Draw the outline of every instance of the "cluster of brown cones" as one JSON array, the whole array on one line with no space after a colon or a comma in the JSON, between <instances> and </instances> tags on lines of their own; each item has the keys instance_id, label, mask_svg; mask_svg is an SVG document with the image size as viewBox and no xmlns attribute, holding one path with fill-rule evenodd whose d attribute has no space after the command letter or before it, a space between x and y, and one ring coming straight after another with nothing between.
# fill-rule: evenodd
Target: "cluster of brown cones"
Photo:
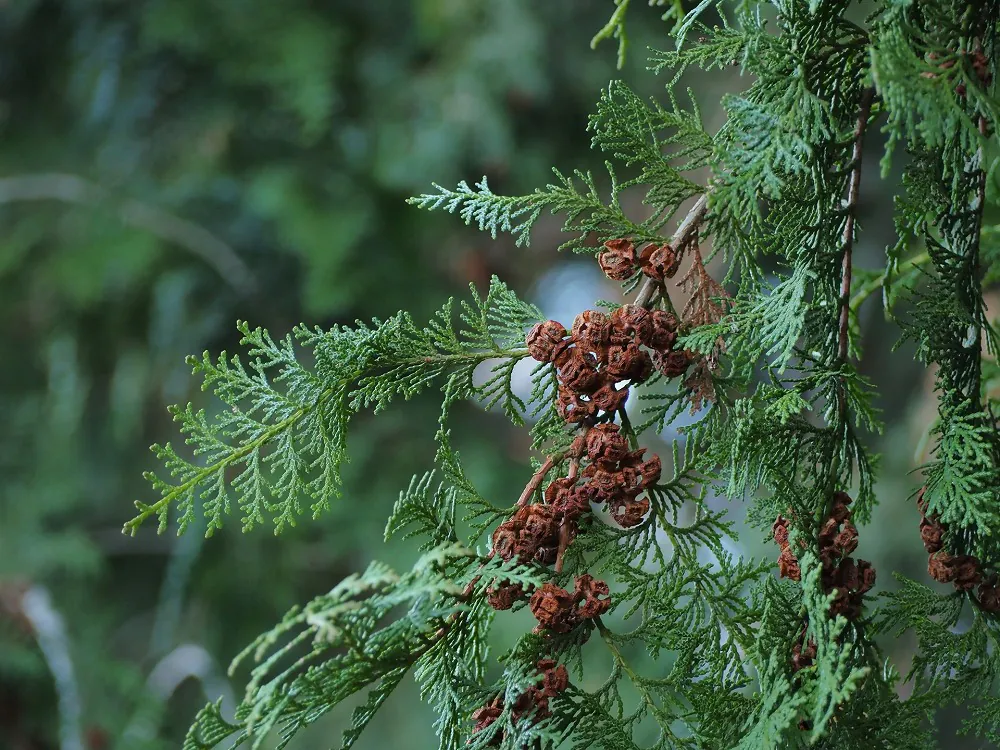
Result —
<instances>
[{"instance_id":1,"label":"cluster of brown cones","mask_svg":"<svg viewBox=\"0 0 1000 750\"><path fill-rule=\"evenodd\" d=\"M609 315L595 310L588 310L577 316L569 333L560 323L550 320L536 325L527 335L527 346L532 358L555 365L559 379L558 404L560 415L570 423L594 424L602 414L614 413L623 407L629 395L629 385L646 381L656 369L666 377L676 377L686 372L693 359L684 349L674 349L677 338L678 321L674 315L662 310L650 311L638 305L623 305Z\"/></svg>"},{"instance_id":2,"label":"cluster of brown cones","mask_svg":"<svg viewBox=\"0 0 1000 750\"><path fill-rule=\"evenodd\" d=\"M619 525L627 527L640 524L649 512L649 499L640 496L660 479L662 465L658 455L644 460L645 449L632 450L618 425L609 421L623 408L629 393L628 386L646 380L656 367L671 377L683 373L691 362L685 352L673 350L677 335L677 319L671 314L626 304L609 315L589 310L576 317L571 334L557 321L540 322L527 334L526 342L532 358L555 365L559 384L558 409L566 422L583 428L564 457L571 459L568 474L550 481L543 494L544 502L531 503L531 497L554 462L549 460L532 480L515 513L493 531L491 553L504 559L555 566L555 572L561 572L563 553L578 533L580 522L594 504L605 505ZM607 612L611 605L608 585L586 573L575 578L573 592L549 581L529 595L519 583L497 582L487 590L487 602L496 609L505 610L526 599L538 623L534 632L567 634ZM535 718L545 715L549 691L527 693L513 708L515 721L535 704ZM500 695L475 713L476 733L491 725L504 712ZM538 669L561 677L552 684L565 680L565 668L545 659ZM590 630L580 631L580 638L585 639Z\"/></svg>"},{"instance_id":3,"label":"cluster of brown cones","mask_svg":"<svg viewBox=\"0 0 1000 750\"><path fill-rule=\"evenodd\" d=\"M831 504L831 510L818 535L819 555L822 566L822 582L825 593L835 592L835 597L830 608L831 616L842 615L851 620L857 620L862 612L864 595L875 585L876 573L870 562L860 559L856 561L850 556L858 546L858 532L850 520L851 513L848 507L852 500L846 493L836 491ZM801 573L798 561L788 541L788 521L779 515L772 528L774 539L782 549L778 561L780 576L800 581Z\"/></svg>"},{"instance_id":4,"label":"cluster of brown cones","mask_svg":"<svg viewBox=\"0 0 1000 750\"><path fill-rule=\"evenodd\" d=\"M849 506L852 500L846 493L836 492L833 496L829 515L823 524L818 535L819 555L822 567L821 580L824 593L835 593L829 612L831 616L841 615L850 620L858 620L862 615L864 595L875 585L876 572L870 562L861 559L855 560L850 556L858 545L858 532L850 520L851 514ZM772 527L773 536L781 551L778 559L779 575L797 581L801 579L801 569L789 539L788 520L779 515ZM793 648L792 665L796 671L812 664L816 654L816 645L812 641L806 642L803 634Z\"/></svg>"},{"instance_id":5,"label":"cluster of brown cones","mask_svg":"<svg viewBox=\"0 0 1000 750\"><path fill-rule=\"evenodd\" d=\"M516 723L520 718L534 710L533 717L536 721L550 716L548 701L564 691L568 686L568 673L564 665L558 665L553 659L542 659L537 662L536 667L542 678L539 683L520 696L512 707L512 721ZM503 696L497 695L494 699L473 713L472 718L475 723L474 733L484 731L495 723L503 713ZM488 743L493 746L499 746L503 738L503 732L496 732Z\"/></svg>"},{"instance_id":6,"label":"cluster of brown cones","mask_svg":"<svg viewBox=\"0 0 1000 750\"><path fill-rule=\"evenodd\" d=\"M532 358L555 366L558 384L557 405L561 418L581 429L568 451L558 457L551 457L533 477L512 516L500 524L493 533L491 556L548 566L561 573L564 552L573 541L592 505L605 506L614 520L624 528L641 525L650 511L650 500L643 494L659 481L663 465L656 454L644 459L645 449L632 449L614 419L623 410L632 386L648 380L656 371L669 379L685 375L695 358L677 345L679 321L672 312L627 303L608 314L590 309L577 316L570 331L555 320L539 323L527 334L526 345ZM498 581L487 590L487 602L496 609L505 610L526 599L537 622L535 633L577 634L582 641L591 633L580 625L602 616L611 607L608 585L586 573L576 577L572 592L550 581L528 594L520 584ZM612 279L625 280L640 272L658 283L676 276L682 257L670 244L649 244L638 252L629 238L606 241L598 259L602 269ZM542 686L522 696L511 709L514 722L536 707L535 718L547 716L547 700L565 688L568 680L565 668L549 658L536 665L543 676ZM482 732L504 714L503 697L498 695L474 714L475 732ZM532 503L532 497L543 485L548 471L569 458L567 475L552 480L544 490L542 502ZM501 742L502 732L491 738L492 745Z\"/></svg>"},{"instance_id":7,"label":"cluster of brown cones","mask_svg":"<svg viewBox=\"0 0 1000 750\"><path fill-rule=\"evenodd\" d=\"M944 550L944 540L946 529L935 514L928 513L927 502L923 488L917 496L917 505L921 515L920 528L921 539L928 554L928 573L934 580L944 583L952 583L956 589L966 592L978 587L976 601L982 610L993 613L1000 613L1000 584L995 574L988 576L984 573L982 562L976 556L964 554L954 555Z\"/></svg>"},{"instance_id":8,"label":"cluster of brown cones","mask_svg":"<svg viewBox=\"0 0 1000 750\"><path fill-rule=\"evenodd\" d=\"M616 522L626 527L640 524L649 510L649 499L638 496L660 479L662 466L658 455L643 461L644 449L631 451L617 424L605 423L591 428L576 438L569 452L575 466L584 461L588 462L581 472L572 469L570 475L553 480L545 490L543 503L523 505L493 532L492 553L507 561L516 558L524 562L534 561L543 565L555 565L558 573L561 569L562 554L577 534L580 520L590 509L592 503L606 504ZM489 590L488 601L495 609L508 609L527 595L519 584L500 584ZM569 631L545 625L533 597L532 607L542 627L557 632ZM571 620L559 619L561 627ZM607 587L602 582L594 582L599 586ZM560 589L567 597L573 595Z\"/></svg>"},{"instance_id":9,"label":"cluster of brown cones","mask_svg":"<svg viewBox=\"0 0 1000 750\"><path fill-rule=\"evenodd\" d=\"M598 261L605 274L612 280L624 281L630 278L638 271L658 282L675 276L682 260L681 256L669 243L661 244L649 243L638 253L631 239L612 239L604 243L604 251L598 255Z\"/></svg>"},{"instance_id":10,"label":"cluster of brown cones","mask_svg":"<svg viewBox=\"0 0 1000 750\"><path fill-rule=\"evenodd\" d=\"M605 598L609 593L609 587L605 582L593 579L588 573L576 578L573 594L549 581L535 591L530 600L530 608L537 621L536 632L544 630L562 634L571 632L581 622L603 615L610 608L611 600Z\"/></svg>"}]
</instances>

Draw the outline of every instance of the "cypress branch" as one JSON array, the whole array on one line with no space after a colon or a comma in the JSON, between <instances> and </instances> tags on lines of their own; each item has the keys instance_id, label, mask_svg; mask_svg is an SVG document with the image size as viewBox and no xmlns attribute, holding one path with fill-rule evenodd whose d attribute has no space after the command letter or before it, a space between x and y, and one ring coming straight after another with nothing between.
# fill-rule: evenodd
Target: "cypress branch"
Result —
<instances>
[{"instance_id":1,"label":"cypress branch","mask_svg":"<svg viewBox=\"0 0 1000 750\"><path fill-rule=\"evenodd\" d=\"M995 741L1000 717L1000 439L994 404L997 338L982 301L984 280L995 280L996 233L982 225L999 112L994 90L997 2L920 2L879 2L863 24L850 17L848 2L717 3L721 27L706 26L710 3L669 6L675 50L655 53L652 70L672 73L663 102L643 100L618 80L603 91L587 129L607 161L609 190L587 171L555 172L556 182L525 196L498 196L484 180L409 199L415 207L452 213L492 235L508 231L523 245L545 210L563 215L564 249L596 256L603 272L623 285L623 303L582 311L570 325L547 320L497 280L457 310L450 301L423 327L407 315L323 331L301 327L280 342L241 323L251 362L205 356L193 364L228 408L212 418L189 407L174 413L205 466L158 447L173 480L151 479L161 499L140 508L127 530L178 505L181 531L200 506L217 529L235 493L248 529L273 513L277 530L296 521L304 495L320 513L336 495L351 417L437 387L442 399L435 470L417 475L392 508L385 537L421 537L422 558L402 576L377 563L290 615L249 649L259 661L236 717L223 717L216 703L200 713L185 747L201 750L233 737L259 744L276 728L283 743L351 695L368 690L343 740L349 748L405 675L412 673L436 716L440 747L638 747L644 718L655 724L657 748L934 748L934 709L957 704L969 708L963 730ZM865 358L856 321L859 307L878 289L919 359L934 368L939 410L929 431L934 451L913 488L921 518L910 537L928 553L928 576L955 588L948 596L903 578L897 591L875 590L886 576L853 553L871 529L878 461L867 435L881 430L877 393L857 367ZM539 457L518 498L484 498L464 470L449 427L451 407L462 399L500 408L515 425L529 428ZM903 145L909 154L892 216L899 239L886 250L884 270L858 267L865 137L878 117L887 136L882 179L892 152ZM725 124L709 134L690 90L682 107L675 88L682 72L739 68L738 89L722 98ZM487 669L490 628L523 608L538 624L501 657L502 674ZM877 648L875 636L910 632L920 647L904 677ZM734 531L738 515L774 542L771 558L749 560ZM623 0L593 42L615 37L624 56L633 9ZM527 399L514 391L513 366L526 357L537 361ZM583 645L596 633L611 666L600 675ZM633 647L664 665L653 679L629 662ZM631 217L622 193L643 190L645 216ZM658 452L660 433L672 424L678 437ZM718 493L735 502L722 511L708 500ZM317 363L306 369L296 359L303 346ZM638 392L643 422L628 403ZM293 653L301 657L290 670L279 667Z\"/></svg>"}]
</instances>

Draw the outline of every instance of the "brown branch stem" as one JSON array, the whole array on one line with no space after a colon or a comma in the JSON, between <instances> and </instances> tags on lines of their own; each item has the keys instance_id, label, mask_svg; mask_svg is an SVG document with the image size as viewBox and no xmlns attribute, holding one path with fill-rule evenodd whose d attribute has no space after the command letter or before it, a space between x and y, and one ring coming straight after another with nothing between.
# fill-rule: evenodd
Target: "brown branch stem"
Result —
<instances>
[{"instance_id":1,"label":"brown branch stem","mask_svg":"<svg viewBox=\"0 0 1000 750\"><path fill-rule=\"evenodd\" d=\"M977 228L975 236L974 260L975 276L981 287L982 273L980 254L980 249L986 198L987 173L984 164L985 156L983 146L979 147L979 183L977 187ZM979 374L974 391L971 395L975 403L981 404L982 356L982 325L976 325L976 351L980 352L979 363ZM978 130L985 141L989 127L985 116L980 115L978 119Z\"/></svg>"},{"instance_id":2,"label":"brown branch stem","mask_svg":"<svg viewBox=\"0 0 1000 750\"><path fill-rule=\"evenodd\" d=\"M838 359L842 365L847 361L849 354L849 330L851 306L850 296L852 276L852 260L857 210L861 180L864 135L870 116L875 94L874 88L868 87L862 93L852 152L851 171L845 208L846 218L842 242L843 248L838 329ZM846 394L842 385L838 407L839 420L843 424L846 418L847 403Z\"/></svg>"},{"instance_id":3,"label":"brown branch stem","mask_svg":"<svg viewBox=\"0 0 1000 750\"><path fill-rule=\"evenodd\" d=\"M532 496L540 487L548 473L553 468L558 457L554 456L549 456L527 484L517 502L517 507L522 507L526 505Z\"/></svg>"},{"instance_id":4,"label":"brown branch stem","mask_svg":"<svg viewBox=\"0 0 1000 750\"><path fill-rule=\"evenodd\" d=\"M669 241L671 246L678 252L683 248L687 246L698 233L707 213L708 203L708 192L706 191L691 208ZM645 307L652 302L656 294L663 286L662 282L646 277L635 299L634 304Z\"/></svg>"}]
</instances>

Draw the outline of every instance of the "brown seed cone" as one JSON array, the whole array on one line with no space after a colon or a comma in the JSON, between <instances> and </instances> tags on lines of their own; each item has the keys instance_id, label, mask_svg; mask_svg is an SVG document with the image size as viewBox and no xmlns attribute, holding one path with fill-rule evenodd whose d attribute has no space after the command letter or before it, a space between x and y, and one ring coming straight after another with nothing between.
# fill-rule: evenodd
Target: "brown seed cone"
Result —
<instances>
[{"instance_id":1,"label":"brown seed cone","mask_svg":"<svg viewBox=\"0 0 1000 750\"><path fill-rule=\"evenodd\" d=\"M544 493L545 502L550 506L554 507L561 504L565 504L568 498L573 496L577 480L573 478L565 477L555 479L549 484Z\"/></svg>"},{"instance_id":2,"label":"brown seed cone","mask_svg":"<svg viewBox=\"0 0 1000 750\"><path fill-rule=\"evenodd\" d=\"M576 340L573 336L563 340L556 345L551 356L551 361L557 368L561 366L576 355Z\"/></svg>"},{"instance_id":3,"label":"brown seed cone","mask_svg":"<svg viewBox=\"0 0 1000 750\"><path fill-rule=\"evenodd\" d=\"M523 515L523 525L520 534L521 541L538 546L544 545L557 538L558 530L558 521L553 510L550 505L533 504L521 508L516 515Z\"/></svg>"},{"instance_id":4,"label":"brown seed cone","mask_svg":"<svg viewBox=\"0 0 1000 750\"><path fill-rule=\"evenodd\" d=\"M831 518L838 523L842 523L851 517L851 513L848 506L852 503L852 498L841 490L835 493L832 499L831 514Z\"/></svg>"},{"instance_id":5,"label":"brown seed cone","mask_svg":"<svg viewBox=\"0 0 1000 750\"><path fill-rule=\"evenodd\" d=\"M956 572L953 556L943 550L928 557L928 574L935 580L939 582L946 583L953 581L957 571Z\"/></svg>"},{"instance_id":6,"label":"brown seed cone","mask_svg":"<svg viewBox=\"0 0 1000 750\"><path fill-rule=\"evenodd\" d=\"M504 560L511 560L516 553L519 541L519 528L509 520L500 524L494 532L492 538L492 553Z\"/></svg>"},{"instance_id":7,"label":"brown seed cone","mask_svg":"<svg viewBox=\"0 0 1000 750\"><path fill-rule=\"evenodd\" d=\"M632 466L636 466L642 463L646 448L639 448L633 451L632 451L623 459L622 463Z\"/></svg>"},{"instance_id":8,"label":"brown seed cone","mask_svg":"<svg viewBox=\"0 0 1000 750\"><path fill-rule=\"evenodd\" d=\"M980 567L980 561L975 556L969 555L956 555L953 559L955 567L955 575L953 583L956 588L962 591L967 591L979 585L982 581L983 576Z\"/></svg>"},{"instance_id":9,"label":"brown seed cone","mask_svg":"<svg viewBox=\"0 0 1000 750\"><path fill-rule=\"evenodd\" d=\"M623 465L619 472L622 479L621 486L625 493L631 497L637 495L643 487L643 479L640 466L634 465Z\"/></svg>"},{"instance_id":10,"label":"brown seed cone","mask_svg":"<svg viewBox=\"0 0 1000 750\"><path fill-rule=\"evenodd\" d=\"M557 345L563 341L567 334L565 329L558 321L549 320L535 325L526 336L526 343L530 356L538 361L547 362L552 361Z\"/></svg>"},{"instance_id":11,"label":"brown seed cone","mask_svg":"<svg viewBox=\"0 0 1000 750\"><path fill-rule=\"evenodd\" d=\"M853 590L857 590L861 585L861 572L858 564L851 558L849 557L842 560L832 576L833 581Z\"/></svg>"},{"instance_id":12,"label":"brown seed cone","mask_svg":"<svg viewBox=\"0 0 1000 750\"><path fill-rule=\"evenodd\" d=\"M779 515L772 526L772 534L775 541L782 550L788 546L789 540L788 521L783 516Z\"/></svg>"},{"instance_id":13,"label":"brown seed cone","mask_svg":"<svg viewBox=\"0 0 1000 750\"><path fill-rule=\"evenodd\" d=\"M591 395L591 401L594 407L599 410L607 412L615 412L624 407L629 395L629 388L624 388L618 391L612 383L606 383Z\"/></svg>"},{"instance_id":14,"label":"brown seed cone","mask_svg":"<svg viewBox=\"0 0 1000 750\"><path fill-rule=\"evenodd\" d=\"M640 268L644 274L660 282L666 278L672 278L676 273L680 265L681 260L680 255L676 253L670 244L657 245L649 243L641 252L638 259Z\"/></svg>"},{"instance_id":15,"label":"brown seed cone","mask_svg":"<svg viewBox=\"0 0 1000 750\"><path fill-rule=\"evenodd\" d=\"M939 524L933 521L923 518L920 523L920 536L926 551L930 554L938 552L943 548L943 527Z\"/></svg>"},{"instance_id":16,"label":"brown seed cone","mask_svg":"<svg viewBox=\"0 0 1000 750\"><path fill-rule=\"evenodd\" d=\"M585 471L589 481L587 485L593 494L595 502L605 503L619 496L624 488L624 479L622 470L608 470L596 464L591 464Z\"/></svg>"},{"instance_id":17,"label":"brown seed cone","mask_svg":"<svg viewBox=\"0 0 1000 750\"><path fill-rule=\"evenodd\" d=\"M677 319L673 314L663 310L653 310L650 317L651 323L649 337L640 340L641 343L656 351L667 351L672 349L676 341L678 325Z\"/></svg>"},{"instance_id":18,"label":"brown seed cone","mask_svg":"<svg viewBox=\"0 0 1000 750\"><path fill-rule=\"evenodd\" d=\"M569 676L565 666L558 664L555 660L546 658L538 661L536 665L539 671L543 676L542 682L537 689L540 694L549 698L554 697L566 690L569 683Z\"/></svg>"},{"instance_id":19,"label":"brown seed cone","mask_svg":"<svg viewBox=\"0 0 1000 750\"><path fill-rule=\"evenodd\" d=\"M628 444L625 438L621 433L618 425L611 423L607 423L593 426L586 435L586 455L591 462L617 464L628 454Z\"/></svg>"},{"instance_id":20,"label":"brown seed cone","mask_svg":"<svg viewBox=\"0 0 1000 750\"><path fill-rule=\"evenodd\" d=\"M516 602L525 598L525 593L521 584L515 584L503 583L487 589L487 603L493 608L497 610L509 610Z\"/></svg>"},{"instance_id":21,"label":"brown seed cone","mask_svg":"<svg viewBox=\"0 0 1000 750\"><path fill-rule=\"evenodd\" d=\"M614 330L630 338L635 337L640 342L649 339L653 331L653 321L652 314L644 307L632 304L626 304L616 309L611 315L611 323Z\"/></svg>"},{"instance_id":22,"label":"brown seed cone","mask_svg":"<svg viewBox=\"0 0 1000 750\"><path fill-rule=\"evenodd\" d=\"M876 571L872 564L865 560L858 560L857 565L861 577L861 581L858 590L862 594L868 592L874 587L876 580Z\"/></svg>"},{"instance_id":23,"label":"brown seed cone","mask_svg":"<svg viewBox=\"0 0 1000 750\"><path fill-rule=\"evenodd\" d=\"M536 688L531 688L525 693L519 696L515 701L512 707L512 720L515 724L526 714L530 712L538 706L535 711L535 717L541 719L548 715L547 708L547 700L542 699L542 705L538 707L539 696Z\"/></svg>"},{"instance_id":24,"label":"brown seed cone","mask_svg":"<svg viewBox=\"0 0 1000 750\"><path fill-rule=\"evenodd\" d=\"M659 455L653 454L650 459L642 463L639 468L642 478L642 482L641 487L646 488L655 484L659 481L662 471L662 463Z\"/></svg>"},{"instance_id":25,"label":"brown seed cone","mask_svg":"<svg viewBox=\"0 0 1000 750\"><path fill-rule=\"evenodd\" d=\"M791 549L790 546L786 546L781 552L778 558L779 575L781 577L796 581L801 580L801 569L798 561Z\"/></svg>"},{"instance_id":26,"label":"brown seed cone","mask_svg":"<svg viewBox=\"0 0 1000 750\"><path fill-rule=\"evenodd\" d=\"M577 623L573 595L550 581L534 591L529 604L532 613L538 622L536 630L547 629L557 633L569 633Z\"/></svg>"},{"instance_id":27,"label":"brown seed cone","mask_svg":"<svg viewBox=\"0 0 1000 750\"><path fill-rule=\"evenodd\" d=\"M578 618L582 620L595 618L606 613L611 605L610 599L600 599L609 595L609 587L605 582L595 579L589 574L584 574L576 579L575 583L574 600L579 605L576 611Z\"/></svg>"},{"instance_id":28,"label":"brown seed cone","mask_svg":"<svg viewBox=\"0 0 1000 750\"><path fill-rule=\"evenodd\" d=\"M843 615L847 619L852 620L856 620L860 618L863 612L863 598L861 594L849 591L847 587L842 586L833 588L834 594L834 598L831 603L829 612L831 616Z\"/></svg>"},{"instance_id":29,"label":"brown seed cone","mask_svg":"<svg viewBox=\"0 0 1000 750\"><path fill-rule=\"evenodd\" d=\"M669 351L657 351L653 353L652 360L656 368L667 378L673 378L685 374L691 363L691 356L684 350L671 350Z\"/></svg>"},{"instance_id":30,"label":"brown seed cone","mask_svg":"<svg viewBox=\"0 0 1000 750\"><path fill-rule=\"evenodd\" d=\"M491 703L476 710L472 715L472 719L475 723L473 734L478 733L488 728L502 715L503 711L502 706ZM502 739L503 732L497 732L491 739L489 744L495 746L500 746Z\"/></svg>"},{"instance_id":31,"label":"brown seed cone","mask_svg":"<svg viewBox=\"0 0 1000 750\"><path fill-rule=\"evenodd\" d=\"M817 536L818 543L821 549L826 548L831 548L838 533L840 522L835 518L830 518L826 519L821 526Z\"/></svg>"},{"instance_id":32,"label":"brown seed cone","mask_svg":"<svg viewBox=\"0 0 1000 750\"><path fill-rule=\"evenodd\" d=\"M624 281L630 278L636 271L635 263L622 255L609 251L598 253L597 260L602 270L608 278L617 281Z\"/></svg>"},{"instance_id":33,"label":"brown seed cone","mask_svg":"<svg viewBox=\"0 0 1000 750\"><path fill-rule=\"evenodd\" d=\"M570 494L561 494L552 507L558 515L562 518L563 522L573 524L590 510L590 506L595 494L589 486L583 485L574 488ZM571 528L575 530L575 525Z\"/></svg>"},{"instance_id":34,"label":"brown seed cone","mask_svg":"<svg viewBox=\"0 0 1000 750\"><path fill-rule=\"evenodd\" d=\"M832 544L836 551L841 555L849 555L858 547L858 531L851 523L845 523L843 528L834 538Z\"/></svg>"},{"instance_id":35,"label":"brown seed cone","mask_svg":"<svg viewBox=\"0 0 1000 750\"><path fill-rule=\"evenodd\" d=\"M645 497L638 499L625 498L617 498L609 503L610 512L615 521L624 528L630 528L639 525L643 520L649 509L649 500Z\"/></svg>"},{"instance_id":36,"label":"brown seed cone","mask_svg":"<svg viewBox=\"0 0 1000 750\"><path fill-rule=\"evenodd\" d=\"M581 423L596 415L596 407L593 402L582 398L576 393L562 384L558 387L557 406L558 412L563 419L570 423Z\"/></svg>"},{"instance_id":37,"label":"brown seed cone","mask_svg":"<svg viewBox=\"0 0 1000 750\"><path fill-rule=\"evenodd\" d=\"M606 252L611 252L634 262L636 257L634 244L630 239L625 238L607 240L602 244Z\"/></svg>"},{"instance_id":38,"label":"brown seed cone","mask_svg":"<svg viewBox=\"0 0 1000 750\"><path fill-rule=\"evenodd\" d=\"M613 328L609 318L605 313L594 310L586 310L576 316L572 329L572 335L584 348L602 347L610 343Z\"/></svg>"},{"instance_id":39,"label":"brown seed cone","mask_svg":"<svg viewBox=\"0 0 1000 750\"><path fill-rule=\"evenodd\" d=\"M576 347L571 350L569 355L563 358L557 365L559 381L564 385L577 393L586 394L593 392L606 380L596 368L596 362L593 356Z\"/></svg>"},{"instance_id":40,"label":"brown seed cone","mask_svg":"<svg viewBox=\"0 0 1000 750\"><path fill-rule=\"evenodd\" d=\"M847 586L839 585L831 586L828 593L832 592L834 596L830 604L829 614L834 617L841 614L846 616L848 611L851 607L850 596L850 592Z\"/></svg>"},{"instance_id":41,"label":"brown seed cone","mask_svg":"<svg viewBox=\"0 0 1000 750\"><path fill-rule=\"evenodd\" d=\"M653 372L653 365L650 355L644 351L636 344L631 342L623 346L611 346L608 350L604 372L616 380L629 380L636 383L645 382Z\"/></svg>"},{"instance_id":42,"label":"brown seed cone","mask_svg":"<svg viewBox=\"0 0 1000 750\"><path fill-rule=\"evenodd\" d=\"M995 580L993 581L980 584L978 591L978 598L980 607L985 611L996 614L1000 612L1000 587Z\"/></svg>"}]
</instances>

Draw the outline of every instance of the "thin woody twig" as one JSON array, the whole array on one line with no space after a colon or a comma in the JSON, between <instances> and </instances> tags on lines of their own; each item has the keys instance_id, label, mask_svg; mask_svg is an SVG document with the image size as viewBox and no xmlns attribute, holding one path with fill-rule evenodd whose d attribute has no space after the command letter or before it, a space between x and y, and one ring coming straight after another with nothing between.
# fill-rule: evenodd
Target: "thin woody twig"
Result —
<instances>
[{"instance_id":1,"label":"thin woody twig","mask_svg":"<svg viewBox=\"0 0 1000 750\"><path fill-rule=\"evenodd\" d=\"M708 193L706 192L700 196L698 200L691 208L670 240L670 245L678 252L689 244L696 235L707 213ZM652 278L647 278L643 283L633 303L640 306L647 306L652 302L657 291L662 288L662 283Z\"/></svg>"},{"instance_id":2,"label":"thin woody twig","mask_svg":"<svg viewBox=\"0 0 1000 750\"><path fill-rule=\"evenodd\" d=\"M843 249L838 332L838 357L841 362L846 362L849 352L850 293L852 276L852 260L857 207L860 190L864 135L870 115L875 93L874 88L868 87L862 94L854 137L852 156L852 167L846 203L846 220L843 235ZM841 419L846 415L846 399L841 397L839 407Z\"/></svg>"},{"instance_id":3,"label":"thin woody twig","mask_svg":"<svg viewBox=\"0 0 1000 750\"><path fill-rule=\"evenodd\" d=\"M575 457L571 459L569 468L567 478L571 479L575 479L577 476L579 471L580 463L578 458Z\"/></svg>"},{"instance_id":4,"label":"thin woody twig","mask_svg":"<svg viewBox=\"0 0 1000 750\"><path fill-rule=\"evenodd\" d=\"M563 568L563 560L564 554L569 545L572 540L572 531L569 525L564 521L560 524L559 535L559 541L554 569L557 574L562 572Z\"/></svg>"},{"instance_id":5,"label":"thin woody twig","mask_svg":"<svg viewBox=\"0 0 1000 750\"><path fill-rule=\"evenodd\" d=\"M540 487L546 476L555 464L557 457L553 456L549 456L527 484L517 502L517 507L522 507L526 505L532 496Z\"/></svg>"},{"instance_id":6,"label":"thin woody twig","mask_svg":"<svg viewBox=\"0 0 1000 750\"><path fill-rule=\"evenodd\" d=\"M855 127L848 192L844 207L846 218L842 239L843 252L841 264L841 279L839 307L837 358L841 365L846 364L849 356L849 330L851 303L852 260L857 209L860 191L864 135L870 116L875 94L874 87L868 87L862 92L859 107L859 112ZM846 432L849 428L847 424L848 397L845 379L841 377L838 388L837 409L839 428ZM835 494L832 494L828 509L828 513L832 510Z\"/></svg>"}]
</instances>

